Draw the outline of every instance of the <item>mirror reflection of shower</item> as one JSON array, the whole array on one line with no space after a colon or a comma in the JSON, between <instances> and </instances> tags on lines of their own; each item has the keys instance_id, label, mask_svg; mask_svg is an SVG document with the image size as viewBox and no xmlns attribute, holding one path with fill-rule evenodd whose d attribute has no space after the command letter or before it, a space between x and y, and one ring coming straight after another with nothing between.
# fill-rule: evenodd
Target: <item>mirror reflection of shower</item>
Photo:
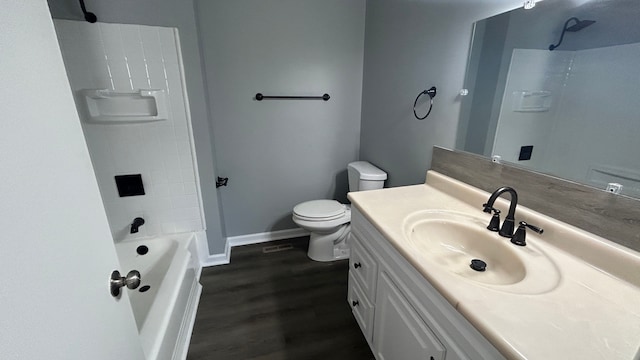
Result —
<instances>
[{"instance_id":1,"label":"mirror reflection of shower","mask_svg":"<svg viewBox=\"0 0 640 360\"><path fill-rule=\"evenodd\" d=\"M550 44L548 50L552 51L561 45L563 41L566 32L577 32L597 22L593 20L580 20L575 17L570 17L565 23L559 40L557 44ZM569 25L572 21L576 23L570 26Z\"/></svg>"},{"instance_id":2,"label":"mirror reflection of shower","mask_svg":"<svg viewBox=\"0 0 640 360\"><path fill-rule=\"evenodd\" d=\"M640 91L640 74L637 63L640 58L640 0L574 0L548 1L544 0L532 10L518 9L480 21L476 25L465 84L469 86L469 95L463 98L456 148L489 157L494 154L501 155L502 161L605 190L609 183L623 184L622 195L640 198L640 143L637 139L640 129L638 118L638 95ZM567 31L561 46L549 52L549 44L556 44L567 20L573 17L579 19L568 21L567 29L586 19L597 22L577 32ZM571 6L579 1L578 7Z\"/></svg>"}]
</instances>

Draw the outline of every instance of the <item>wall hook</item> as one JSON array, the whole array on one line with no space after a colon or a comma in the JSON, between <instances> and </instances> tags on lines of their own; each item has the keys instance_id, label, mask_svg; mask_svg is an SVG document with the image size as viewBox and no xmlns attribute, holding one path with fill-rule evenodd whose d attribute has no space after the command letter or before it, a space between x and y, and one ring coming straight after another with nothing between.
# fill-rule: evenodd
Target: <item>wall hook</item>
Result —
<instances>
[{"instance_id":1,"label":"wall hook","mask_svg":"<svg viewBox=\"0 0 640 360\"><path fill-rule=\"evenodd\" d=\"M228 181L228 177L223 178L221 177L217 177L216 186L216 188L218 188L222 186L227 186Z\"/></svg>"}]
</instances>

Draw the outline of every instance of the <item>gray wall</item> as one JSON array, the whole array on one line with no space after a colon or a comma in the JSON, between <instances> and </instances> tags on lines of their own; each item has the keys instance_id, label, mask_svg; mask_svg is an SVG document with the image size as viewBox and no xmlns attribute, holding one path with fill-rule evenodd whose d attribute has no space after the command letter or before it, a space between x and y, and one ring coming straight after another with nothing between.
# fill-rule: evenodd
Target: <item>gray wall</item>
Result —
<instances>
[{"instance_id":1,"label":"gray wall","mask_svg":"<svg viewBox=\"0 0 640 360\"><path fill-rule=\"evenodd\" d=\"M330 197L346 202L347 182L346 165L358 158L361 102L365 0L324 0L201 0L196 2L199 28L212 112L218 172L222 176L229 177L229 185L221 190L227 234L233 236L296 228L291 219L291 210L299 202ZM259 92L269 95L311 95L330 94L331 101L269 100L258 102L252 98Z\"/></svg>"},{"instance_id":2,"label":"gray wall","mask_svg":"<svg viewBox=\"0 0 640 360\"><path fill-rule=\"evenodd\" d=\"M425 172L430 166L431 152L434 144L454 148L460 110L460 99L458 94L463 85L472 26L474 21L523 5L521 0L514 0L477 3L453 1L369 0L367 4L360 159L370 161L387 171L389 175L388 186L398 186L424 182ZM439 89L431 115L423 121L415 119L412 110L413 102L418 92L435 85Z\"/></svg>"},{"instance_id":3,"label":"gray wall","mask_svg":"<svg viewBox=\"0 0 640 360\"><path fill-rule=\"evenodd\" d=\"M211 137L211 131L204 87L200 53L198 42L193 0L86 0L87 10L96 13L99 22L122 23L175 27L179 29L192 119L206 221L207 234L210 254L223 253L225 245L224 231L221 221L221 210L218 203L218 195L215 187L214 152ZM84 19L77 0L49 0L49 5L53 18L80 20Z\"/></svg>"},{"instance_id":4,"label":"gray wall","mask_svg":"<svg viewBox=\"0 0 640 360\"><path fill-rule=\"evenodd\" d=\"M464 86L470 90L470 94L462 100L462 112L458 133L459 142L457 148L472 152L489 156L491 154L485 152L487 140L493 141L496 132L490 132L489 122L492 113L497 84L504 44L509 23L509 17L496 16L477 23L476 27Z\"/></svg>"},{"instance_id":5,"label":"gray wall","mask_svg":"<svg viewBox=\"0 0 640 360\"><path fill-rule=\"evenodd\" d=\"M347 189L346 164L359 158L373 162L389 173L388 187L422 182L429 165L432 145L454 146L460 105L458 91L462 89L472 22L522 4L520 0L482 3L397 0L367 0L365 37L365 1L306 1L285 0L197 1L197 14L201 44L199 48L194 9L191 1L112 0L87 0L88 9L96 13L100 21L177 27L180 31L196 141L211 253L221 253L224 247L223 232L211 232L222 228L214 181L213 139L216 145L217 173L230 177L229 187L220 189L221 203L224 207L228 236L292 228L290 212L295 203L316 198L335 198L344 202ZM415 95L432 85L439 87L434 110L426 121L415 120L411 109ZM279 94L332 94L329 102L266 101L261 103L251 100L256 92ZM54 18L81 19L82 15L75 0L49 0ZM202 80L200 48L204 55L209 99ZM207 105L212 111L214 137L207 121Z\"/></svg>"}]
</instances>

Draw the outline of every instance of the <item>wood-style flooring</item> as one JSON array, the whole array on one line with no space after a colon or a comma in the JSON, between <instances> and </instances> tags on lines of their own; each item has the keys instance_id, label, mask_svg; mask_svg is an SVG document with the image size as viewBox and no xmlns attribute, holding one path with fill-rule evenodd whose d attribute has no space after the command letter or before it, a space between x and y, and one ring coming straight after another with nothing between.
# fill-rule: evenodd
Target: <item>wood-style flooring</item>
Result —
<instances>
[{"instance_id":1,"label":"wood-style flooring","mask_svg":"<svg viewBox=\"0 0 640 360\"><path fill-rule=\"evenodd\" d=\"M308 237L232 248L231 264L203 269L201 280L203 289L189 350L187 360L225 360L229 359L294 360L332 359L369 360L374 358L346 302L347 292L348 264L346 260L328 263L313 262L307 258ZM262 252L265 247L281 245L286 248L289 243L291 249L273 252Z\"/></svg>"}]
</instances>

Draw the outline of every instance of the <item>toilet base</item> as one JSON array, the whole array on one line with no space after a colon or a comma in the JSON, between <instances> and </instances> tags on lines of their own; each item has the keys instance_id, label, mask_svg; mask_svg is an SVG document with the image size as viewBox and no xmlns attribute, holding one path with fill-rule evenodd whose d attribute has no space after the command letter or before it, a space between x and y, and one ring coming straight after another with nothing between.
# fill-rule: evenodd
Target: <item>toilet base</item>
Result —
<instances>
[{"instance_id":1,"label":"toilet base","mask_svg":"<svg viewBox=\"0 0 640 360\"><path fill-rule=\"evenodd\" d=\"M329 234L310 233L309 247L307 255L311 259L315 261L326 262L350 258L350 248L347 239L350 232L350 224L345 224L336 231Z\"/></svg>"}]
</instances>

